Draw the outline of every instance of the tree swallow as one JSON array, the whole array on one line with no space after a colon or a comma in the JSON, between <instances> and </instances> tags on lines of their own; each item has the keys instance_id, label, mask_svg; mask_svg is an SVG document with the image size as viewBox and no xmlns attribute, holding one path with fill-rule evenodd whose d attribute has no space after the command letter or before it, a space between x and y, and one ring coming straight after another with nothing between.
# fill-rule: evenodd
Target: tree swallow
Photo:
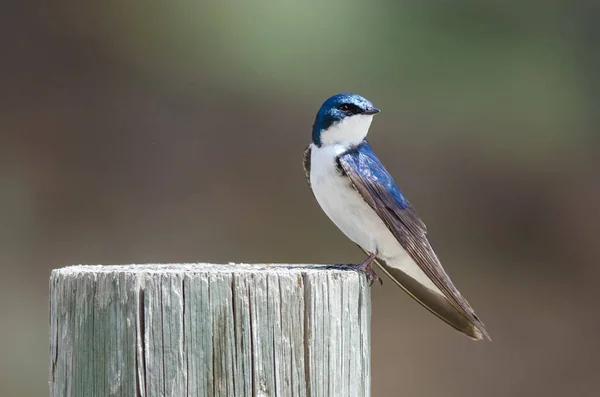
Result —
<instances>
[{"instance_id":1,"label":"tree swallow","mask_svg":"<svg viewBox=\"0 0 600 397\"><path fill-rule=\"evenodd\" d=\"M455 287L443 268L428 240L426 227L371 148L366 137L374 115L380 112L370 101L357 94L344 93L332 96L324 102L317 114L312 130L312 142L304 152L304 169L309 186L322 209L341 231L368 255L365 261L357 267L366 272L370 282L378 278L371 267L374 262L400 287L432 313L453 327L475 340L486 338L491 340L483 324L469 304Z\"/></svg>"}]
</instances>

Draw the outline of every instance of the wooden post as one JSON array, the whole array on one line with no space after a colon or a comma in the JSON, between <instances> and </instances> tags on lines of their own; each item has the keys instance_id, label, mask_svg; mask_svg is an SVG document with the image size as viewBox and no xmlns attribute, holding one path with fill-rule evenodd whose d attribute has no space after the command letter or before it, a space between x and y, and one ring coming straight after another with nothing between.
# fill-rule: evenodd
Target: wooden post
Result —
<instances>
[{"instance_id":1,"label":"wooden post","mask_svg":"<svg viewBox=\"0 0 600 397\"><path fill-rule=\"evenodd\" d=\"M192 397L366 397L370 396L370 296L366 278L360 272L328 269L319 265L248 265L176 264L172 265L75 266L53 270L50 280L50 333L51 341L50 396L55 397L105 397L112 396L135 397L181 396Z\"/></svg>"}]
</instances>

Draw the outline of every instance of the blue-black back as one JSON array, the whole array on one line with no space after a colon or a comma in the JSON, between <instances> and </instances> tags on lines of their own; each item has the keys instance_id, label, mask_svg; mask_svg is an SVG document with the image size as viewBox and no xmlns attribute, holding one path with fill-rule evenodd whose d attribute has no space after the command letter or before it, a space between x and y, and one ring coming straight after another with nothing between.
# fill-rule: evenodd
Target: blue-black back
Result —
<instances>
[{"instance_id":1,"label":"blue-black back","mask_svg":"<svg viewBox=\"0 0 600 397\"><path fill-rule=\"evenodd\" d=\"M385 189L394 200L399 209L405 209L411 206L408 201L404 196L393 178L385 168L372 149L368 142L365 139L361 144L344 154L344 158L348 165L352 166L356 173L363 178L381 186Z\"/></svg>"}]
</instances>

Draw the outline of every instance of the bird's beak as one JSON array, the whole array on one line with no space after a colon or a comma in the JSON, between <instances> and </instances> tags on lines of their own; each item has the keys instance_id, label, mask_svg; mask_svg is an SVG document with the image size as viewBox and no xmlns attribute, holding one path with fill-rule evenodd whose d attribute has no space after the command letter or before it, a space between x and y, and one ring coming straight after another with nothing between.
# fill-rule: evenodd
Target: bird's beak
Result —
<instances>
[{"instance_id":1,"label":"bird's beak","mask_svg":"<svg viewBox=\"0 0 600 397\"><path fill-rule=\"evenodd\" d=\"M368 115L372 115L376 114L380 112L380 109L374 107L367 109L362 113Z\"/></svg>"}]
</instances>

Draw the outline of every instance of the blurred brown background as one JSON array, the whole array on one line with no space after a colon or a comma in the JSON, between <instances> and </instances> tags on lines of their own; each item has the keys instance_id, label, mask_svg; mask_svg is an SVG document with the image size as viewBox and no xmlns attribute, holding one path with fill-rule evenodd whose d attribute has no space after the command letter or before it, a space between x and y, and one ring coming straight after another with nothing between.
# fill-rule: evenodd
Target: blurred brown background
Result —
<instances>
[{"instance_id":1,"label":"blurred brown background","mask_svg":"<svg viewBox=\"0 0 600 397\"><path fill-rule=\"evenodd\" d=\"M509 5L499 1L408 1L250 2L74 1L8 0L0 13L0 346L0 396L47 396L48 336L48 280L50 269L72 264L210 261L319 263L360 262L363 255L323 215L305 184L301 161L316 111L326 97L343 90L361 93L383 110L371 128L370 142L429 226L430 236L447 270L484 320L494 341L474 344L426 312L390 283L373 287L373 396L599 396L600 311L598 301L600 214L599 152L600 58L600 12L595 2L526 0Z\"/></svg>"}]
</instances>

